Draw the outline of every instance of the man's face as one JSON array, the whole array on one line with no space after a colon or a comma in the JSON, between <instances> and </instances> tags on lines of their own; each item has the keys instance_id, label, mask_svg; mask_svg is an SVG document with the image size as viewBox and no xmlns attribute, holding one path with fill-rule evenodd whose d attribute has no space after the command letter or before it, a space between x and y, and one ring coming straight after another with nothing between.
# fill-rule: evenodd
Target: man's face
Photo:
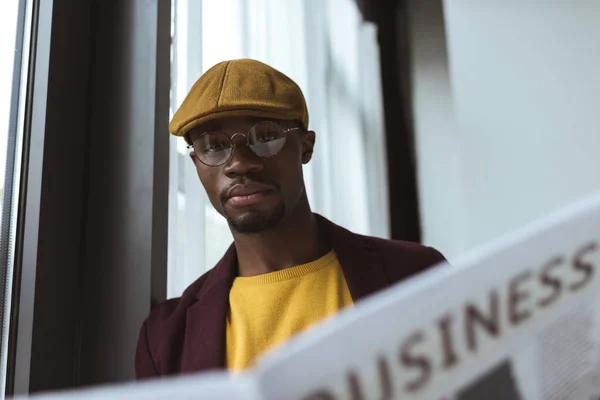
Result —
<instances>
[{"instance_id":1,"label":"man's face","mask_svg":"<svg viewBox=\"0 0 600 400\"><path fill-rule=\"evenodd\" d=\"M194 129L188 134L192 143L204 132L218 130L233 138L235 146L232 157L224 164L215 167L204 165L192 151L191 156L195 164L198 175L212 204L219 213L225 217L233 230L240 233L255 233L270 229L276 226L295 209L304 191L302 165L310 161L314 145L315 135L313 131L293 130L286 134L285 146L273 157L259 157L247 146L245 137L233 134L240 133L247 134L251 127L265 118L235 117L228 117L209 122ZM300 126L293 121L284 121L277 121L285 129Z\"/></svg>"}]
</instances>

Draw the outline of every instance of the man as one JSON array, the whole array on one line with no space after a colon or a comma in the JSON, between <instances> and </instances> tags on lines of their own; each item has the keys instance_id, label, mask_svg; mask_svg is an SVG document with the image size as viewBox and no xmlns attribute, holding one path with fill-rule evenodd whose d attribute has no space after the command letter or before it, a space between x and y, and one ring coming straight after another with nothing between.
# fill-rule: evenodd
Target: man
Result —
<instances>
[{"instance_id":1,"label":"man","mask_svg":"<svg viewBox=\"0 0 600 400\"><path fill-rule=\"evenodd\" d=\"M301 89L284 74L258 61L244 59L222 62L207 71L194 85L169 125L171 133L185 138L191 149L190 155L210 201L217 211L226 218L235 241L215 267L189 286L180 298L170 299L154 309L141 328L136 356L136 372L138 379L187 372L226 368L234 371L249 368L264 351L281 343L325 318L371 294L443 261L443 256L436 250L412 243L386 240L354 234L311 212L305 189L302 166L311 160L315 143L315 132L308 130L308 112Z\"/></svg>"}]
</instances>

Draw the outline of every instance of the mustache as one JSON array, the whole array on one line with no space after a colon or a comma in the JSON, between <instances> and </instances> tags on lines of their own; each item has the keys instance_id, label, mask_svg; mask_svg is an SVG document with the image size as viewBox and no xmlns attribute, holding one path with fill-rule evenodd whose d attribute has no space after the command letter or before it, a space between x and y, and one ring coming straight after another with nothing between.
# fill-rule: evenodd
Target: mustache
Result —
<instances>
[{"instance_id":1,"label":"mustache","mask_svg":"<svg viewBox=\"0 0 600 400\"><path fill-rule=\"evenodd\" d=\"M268 179L263 177L252 175L245 175L236 178L226 187L220 192L220 200L223 204L227 199L227 195L230 189L237 185L245 185L250 182L258 183L263 184L270 186L274 188L278 191L280 191L280 185L276 181Z\"/></svg>"}]
</instances>

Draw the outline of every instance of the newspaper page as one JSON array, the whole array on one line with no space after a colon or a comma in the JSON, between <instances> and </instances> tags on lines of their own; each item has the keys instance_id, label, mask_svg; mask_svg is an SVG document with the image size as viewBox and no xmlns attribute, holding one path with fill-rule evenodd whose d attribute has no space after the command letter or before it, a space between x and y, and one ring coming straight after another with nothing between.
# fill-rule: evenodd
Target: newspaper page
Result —
<instances>
[{"instance_id":1,"label":"newspaper page","mask_svg":"<svg viewBox=\"0 0 600 400\"><path fill-rule=\"evenodd\" d=\"M280 351L269 354L260 361L258 378L265 399L330 400L344 399L355 400L421 399L426 400L600 400L600 196L595 196L469 254L449 268L438 268L401 284L371 298L290 343Z\"/></svg>"},{"instance_id":2,"label":"newspaper page","mask_svg":"<svg viewBox=\"0 0 600 400\"><path fill-rule=\"evenodd\" d=\"M37 399L116 399L171 400L175 399L308 400L394 400L600 400L600 198L599 194L468 254L451 265L442 265L358 303L261 358L254 370L233 377L223 373L202 374L102 388L33 396Z\"/></svg>"}]
</instances>

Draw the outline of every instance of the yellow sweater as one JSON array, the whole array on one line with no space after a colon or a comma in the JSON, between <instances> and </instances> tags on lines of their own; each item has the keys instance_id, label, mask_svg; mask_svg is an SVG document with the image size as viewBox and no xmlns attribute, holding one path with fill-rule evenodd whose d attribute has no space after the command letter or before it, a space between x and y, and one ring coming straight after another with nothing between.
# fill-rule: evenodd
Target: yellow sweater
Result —
<instances>
[{"instance_id":1,"label":"yellow sweater","mask_svg":"<svg viewBox=\"0 0 600 400\"><path fill-rule=\"evenodd\" d=\"M291 337L345 307L353 304L340 264L333 250L314 262L257 276L236 278L230 291L229 298L230 309L226 321L226 360L228 369L238 371L252 366L256 358L266 350L280 344Z\"/></svg>"}]
</instances>

